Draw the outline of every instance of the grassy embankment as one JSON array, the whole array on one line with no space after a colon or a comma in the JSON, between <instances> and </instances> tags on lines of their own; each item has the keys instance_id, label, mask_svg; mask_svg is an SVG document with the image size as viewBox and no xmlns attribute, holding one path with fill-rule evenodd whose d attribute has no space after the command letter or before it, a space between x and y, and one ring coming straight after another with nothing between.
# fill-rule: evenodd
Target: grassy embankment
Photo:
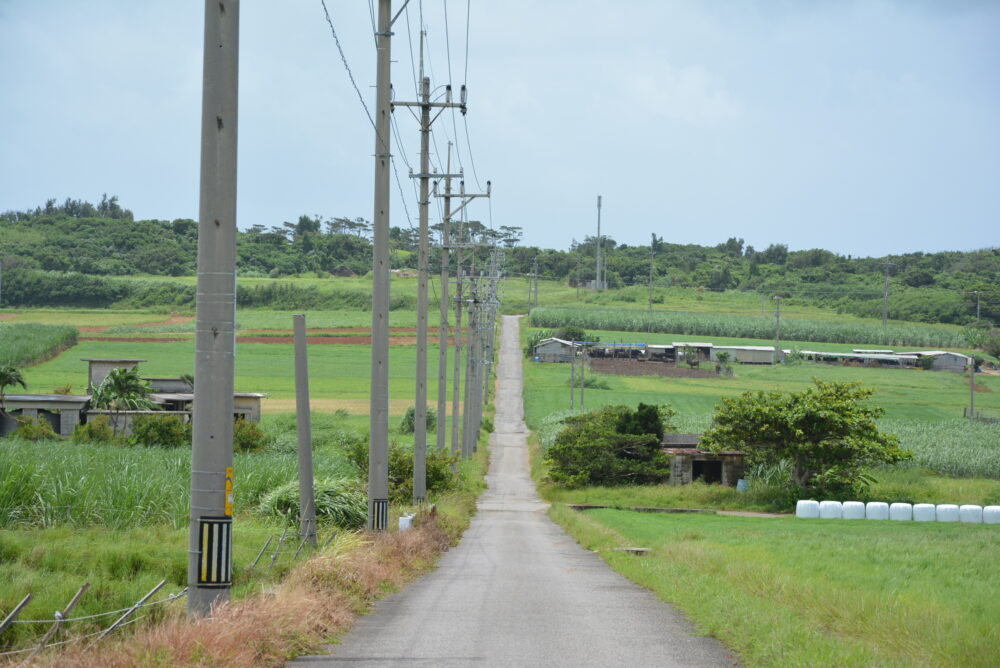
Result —
<instances>
[{"instance_id":1,"label":"grassy embankment","mask_svg":"<svg viewBox=\"0 0 1000 668\"><path fill-rule=\"evenodd\" d=\"M701 632L718 638L738 652L742 660L751 666L945 666L994 666L1000 652L1000 603L994 594L1000 587L1000 576L995 567L997 527L890 522L857 522L712 516L656 515L616 510L577 512L555 505L553 515L587 548L597 550L612 567L681 608ZM627 545L651 548L648 556L636 557L614 550Z\"/></svg>"}]
</instances>

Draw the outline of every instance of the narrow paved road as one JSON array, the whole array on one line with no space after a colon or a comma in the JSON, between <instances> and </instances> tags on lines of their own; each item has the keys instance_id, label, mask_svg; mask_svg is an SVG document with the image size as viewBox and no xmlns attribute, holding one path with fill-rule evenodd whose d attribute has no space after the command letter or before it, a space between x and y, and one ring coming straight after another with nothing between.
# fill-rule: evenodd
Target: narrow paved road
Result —
<instances>
[{"instance_id":1,"label":"narrow paved road","mask_svg":"<svg viewBox=\"0 0 1000 668\"><path fill-rule=\"evenodd\" d=\"M713 639L695 636L680 613L616 573L595 555L579 546L548 518L529 475L526 428L523 421L521 356L518 318L503 317L495 431L492 436L488 488L480 500L479 511L458 546L444 555L438 568L399 593L378 602L374 613L361 619L340 645L330 646L331 655L299 658L297 664L366 666L731 666L734 662L728 649Z\"/></svg>"}]
</instances>

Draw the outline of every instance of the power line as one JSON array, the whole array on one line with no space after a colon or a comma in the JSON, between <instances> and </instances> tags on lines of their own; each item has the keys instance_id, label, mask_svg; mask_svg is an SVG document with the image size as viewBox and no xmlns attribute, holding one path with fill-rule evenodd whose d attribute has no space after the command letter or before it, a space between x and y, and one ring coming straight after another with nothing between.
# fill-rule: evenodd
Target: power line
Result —
<instances>
[{"instance_id":1,"label":"power line","mask_svg":"<svg viewBox=\"0 0 1000 668\"><path fill-rule=\"evenodd\" d=\"M351 83L366 114L372 127L375 128L375 123L373 118L355 80L330 15L326 5L325 0L321 0L321 4L323 8L326 20L329 26L334 39L343 64Z\"/></svg>"}]
</instances>

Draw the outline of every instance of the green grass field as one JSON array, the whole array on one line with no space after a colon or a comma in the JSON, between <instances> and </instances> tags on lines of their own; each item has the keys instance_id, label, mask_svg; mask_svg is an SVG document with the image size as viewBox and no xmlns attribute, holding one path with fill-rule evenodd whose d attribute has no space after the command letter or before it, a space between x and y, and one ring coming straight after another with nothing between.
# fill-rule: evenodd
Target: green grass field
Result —
<instances>
[{"instance_id":1,"label":"green grass field","mask_svg":"<svg viewBox=\"0 0 1000 668\"><path fill-rule=\"evenodd\" d=\"M700 632L717 637L738 652L743 663L752 666L994 666L1000 651L1000 572L995 568L997 526L939 524L646 514L615 510L590 511L580 514L557 505L552 512L587 548L596 550L613 567L687 613ZM650 547L651 554L638 558L614 549L629 546Z\"/></svg>"}]
</instances>

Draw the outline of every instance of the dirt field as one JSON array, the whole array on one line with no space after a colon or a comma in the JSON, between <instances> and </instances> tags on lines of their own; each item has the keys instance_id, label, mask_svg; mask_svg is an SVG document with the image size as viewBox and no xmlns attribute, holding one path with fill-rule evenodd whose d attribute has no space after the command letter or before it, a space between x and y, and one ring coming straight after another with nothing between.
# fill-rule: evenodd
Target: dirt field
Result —
<instances>
[{"instance_id":1,"label":"dirt field","mask_svg":"<svg viewBox=\"0 0 1000 668\"><path fill-rule=\"evenodd\" d=\"M598 358L590 360L590 369L595 372L617 375L634 376L648 375L666 377L701 378L718 377L713 368L698 368L680 367L668 363L643 361L624 359L604 359Z\"/></svg>"}]
</instances>

